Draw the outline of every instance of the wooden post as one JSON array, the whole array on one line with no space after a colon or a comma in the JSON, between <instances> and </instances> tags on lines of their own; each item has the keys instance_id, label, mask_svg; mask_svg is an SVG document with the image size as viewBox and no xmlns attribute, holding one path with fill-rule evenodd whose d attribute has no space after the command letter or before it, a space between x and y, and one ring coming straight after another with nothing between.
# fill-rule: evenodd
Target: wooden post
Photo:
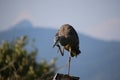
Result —
<instances>
[{"instance_id":1,"label":"wooden post","mask_svg":"<svg viewBox=\"0 0 120 80\"><path fill-rule=\"evenodd\" d=\"M69 74L62 74L58 73L54 76L53 80L79 80L81 78L73 76L71 76L67 75Z\"/></svg>"}]
</instances>

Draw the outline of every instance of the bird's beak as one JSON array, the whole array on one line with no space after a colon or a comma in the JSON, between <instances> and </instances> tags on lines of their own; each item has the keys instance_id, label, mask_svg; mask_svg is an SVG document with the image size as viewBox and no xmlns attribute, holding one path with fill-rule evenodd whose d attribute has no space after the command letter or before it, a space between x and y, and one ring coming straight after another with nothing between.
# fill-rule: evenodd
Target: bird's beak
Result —
<instances>
[{"instance_id":1,"label":"bird's beak","mask_svg":"<svg viewBox=\"0 0 120 80\"><path fill-rule=\"evenodd\" d=\"M54 43L53 48L56 46L56 43Z\"/></svg>"},{"instance_id":2,"label":"bird's beak","mask_svg":"<svg viewBox=\"0 0 120 80\"><path fill-rule=\"evenodd\" d=\"M53 48L58 44L58 40L56 40L53 46Z\"/></svg>"},{"instance_id":3,"label":"bird's beak","mask_svg":"<svg viewBox=\"0 0 120 80\"><path fill-rule=\"evenodd\" d=\"M59 41L59 39L57 35L54 40L54 43L53 48L58 45Z\"/></svg>"}]
</instances>

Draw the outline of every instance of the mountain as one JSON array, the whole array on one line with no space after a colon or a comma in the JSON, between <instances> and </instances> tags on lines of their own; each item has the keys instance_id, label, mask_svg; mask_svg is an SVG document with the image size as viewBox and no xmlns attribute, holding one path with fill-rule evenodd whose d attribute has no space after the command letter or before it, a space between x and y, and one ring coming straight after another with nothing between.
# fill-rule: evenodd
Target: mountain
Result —
<instances>
[{"instance_id":1,"label":"mountain","mask_svg":"<svg viewBox=\"0 0 120 80\"><path fill-rule=\"evenodd\" d=\"M120 42L112 41L104 41L100 40L78 33L80 40L80 48L82 53L76 58L72 58L71 65L71 75L78 76L82 79L80 80L119 80L120 78L120 58ZM58 30L38 27L34 27L31 22L30 22L27 20L23 20L15 25L10 29L9 30L0 32L0 45L3 39L4 40L10 41L16 38L21 36L26 35L30 38L28 39L35 39L35 45L38 49L39 51L37 56L36 59L38 62L42 59L47 59L47 61L49 61L54 57L58 57L57 64L56 62L57 67L63 67L57 72L62 73L67 73L67 66L63 66L67 63L68 56L68 52L66 50L63 58L59 52L58 54L56 48L52 48L54 36L57 31Z\"/></svg>"}]
</instances>

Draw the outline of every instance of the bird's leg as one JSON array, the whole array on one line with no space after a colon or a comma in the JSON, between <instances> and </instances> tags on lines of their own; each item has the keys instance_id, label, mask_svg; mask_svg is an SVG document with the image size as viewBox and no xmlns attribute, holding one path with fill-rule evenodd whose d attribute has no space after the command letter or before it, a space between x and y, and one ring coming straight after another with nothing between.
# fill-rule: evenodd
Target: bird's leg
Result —
<instances>
[{"instance_id":1,"label":"bird's leg","mask_svg":"<svg viewBox=\"0 0 120 80\"><path fill-rule=\"evenodd\" d=\"M60 49L60 45L56 45L57 47L57 53L58 53Z\"/></svg>"},{"instance_id":2,"label":"bird's leg","mask_svg":"<svg viewBox=\"0 0 120 80\"><path fill-rule=\"evenodd\" d=\"M62 47L62 53L64 56L64 47Z\"/></svg>"},{"instance_id":3,"label":"bird's leg","mask_svg":"<svg viewBox=\"0 0 120 80\"><path fill-rule=\"evenodd\" d=\"M63 57L64 54L63 49L62 51L60 45L56 45L60 51L60 52Z\"/></svg>"},{"instance_id":4,"label":"bird's leg","mask_svg":"<svg viewBox=\"0 0 120 80\"><path fill-rule=\"evenodd\" d=\"M69 56L68 67L68 76L70 73L70 68L71 56Z\"/></svg>"},{"instance_id":5,"label":"bird's leg","mask_svg":"<svg viewBox=\"0 0 120 80\"><path fill-rule=\"evenodd\" d=\"M69 55L68 64L68 75L70 75L70 69L71 57L71 48L69 48L69 53L70 51Z\"/></svg>"}]
</instances>

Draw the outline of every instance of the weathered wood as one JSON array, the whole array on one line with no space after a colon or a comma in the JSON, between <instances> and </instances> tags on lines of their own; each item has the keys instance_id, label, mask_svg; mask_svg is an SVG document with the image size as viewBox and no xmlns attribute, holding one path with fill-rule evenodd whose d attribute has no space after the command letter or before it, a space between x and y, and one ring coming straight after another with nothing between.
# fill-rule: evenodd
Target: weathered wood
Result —
<instances>
[{"instance_id":1,"label":"weathered wood","mask_svg":"<svg viewBox=\"0 0 120 80\"><path fill-rule=\"evenodd\" d=\"M53 80L79 80L80 78L81 77L70 76L67 74L62 74L58 73L54 76Z\"/></svg>"}]
</instances>

